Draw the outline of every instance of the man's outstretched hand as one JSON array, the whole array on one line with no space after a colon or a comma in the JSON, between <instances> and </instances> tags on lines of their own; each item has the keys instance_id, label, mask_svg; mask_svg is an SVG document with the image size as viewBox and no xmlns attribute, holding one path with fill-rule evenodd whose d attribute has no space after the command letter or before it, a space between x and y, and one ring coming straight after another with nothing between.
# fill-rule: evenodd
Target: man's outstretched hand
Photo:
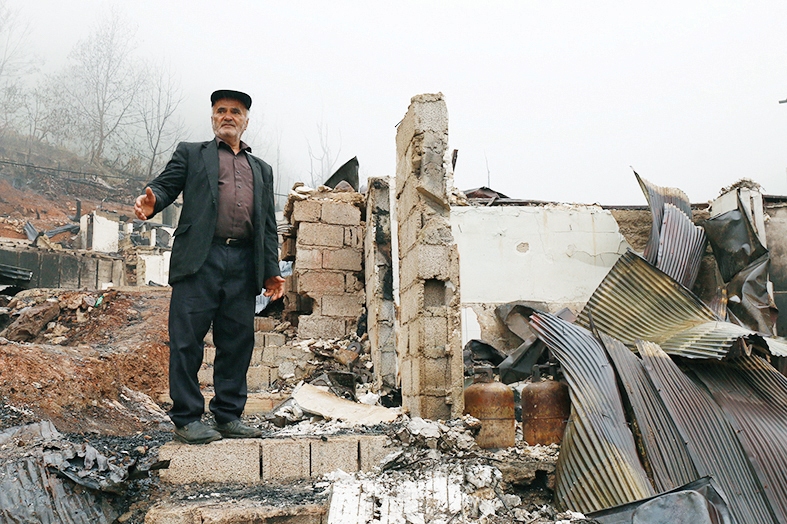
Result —
<instances>
[{"instance_id":1,"label":"man's outstretched hand","mask_svg":"<svg viewBox=\"0 0 787 524\"><path fill-rule=\"evenodd\" d=\"M156 201L156 198L150 187L146 187L146 191L145 194L138 196L135 201L134 210L136 216L141 220L146 220L153 214Z\"/></svg>"},{"instance_id":2,"label":"man's outstretched hand","mask_svg":"<svg viewBox=\"0 0 787 524\"><path fill-rule=\"evenodd\" d=\"M283 296L285 289L285 279L280 276L273 276L265 280L264 285L265 291L262 295L270 297L271 301L275 301Z\"/></svg>"}]
</instances>

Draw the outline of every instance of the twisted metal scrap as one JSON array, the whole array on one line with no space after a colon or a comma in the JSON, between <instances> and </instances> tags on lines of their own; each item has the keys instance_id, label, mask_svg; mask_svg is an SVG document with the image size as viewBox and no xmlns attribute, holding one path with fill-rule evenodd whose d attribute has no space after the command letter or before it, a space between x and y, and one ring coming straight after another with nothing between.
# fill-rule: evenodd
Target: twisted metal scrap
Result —
<instances>
[{"instance_id":1,"label":"twisted metal scrap","mask_svg":"<svg viewBox=\"0 0 787 524\"><path fill-rule=\"evenodd\" d=\"M618 340L602 334L601 339L618 373L633 413L632 419L635 433L641 443L640 448L643 452L646 468L650 473L657 491L661 493L689 483L699 477L682 438L661 399L658 392L646 374L642 361L631 351Z\"/></svg>"},{"instance_id":2,"label":"twisted metal scrap","mask_svg":"<svg viewBox=\"0 0 787 524\"><path fill-rule=\"evenodd\" d=\"M626 420L614 372L601 346L587 330L546 313L531 315L530 322L532 328L549 347L555 357L560 361L570 388L572 412L564 437L557 466L555 495L558 506L587 513L651 496L655 493L639 460L634 440Z\"/></svg>"},{"instance_id":3,"label":"twisted metal scrap","mask_svg":"<svg viewBox=\"0 0 787 524\"><path fill-rule=\"evenodd\" d=\"M780 522L787 522L787 450L784 445L787 440L787 378L760 357L749 356L732 363L706 363L689 366L707 387L716 402L723 410L734 429L756 473L764 493Z\"/></svg>"},{"instance_id":4,"label":"twisted metal scrap","mask_svg":"<svg viewBox=\"0 0 787 524\"><path fill-rule=\"evenodd\" d=\"M585 327L590 327L590 316L598 330L619 340L629 347L634 349L637 339L646 340L659 344L666 353L692 358L713 358L718 359L750 352L750 348L742 340L755 340L765 344L759 336L751 330L723 321L707 306L689 290L629 250L616 263L595 291L578 317L577 323Z\"/></svg>"},{"instance_id":5,"label":"twisted metal scrap","mask_svg":"<svg viewBox=\"0 0 787 524\"><path fill-rule=\"evenodd\" d=\"M639 340L637 344L646 372L658 391L670 415L687 446L688 451L699 474L712 476L718 483L726 497L727 504L738 524L780 522L775 517L762 491L762 486L753 471L745 452L723 412L706 391L689 379L657 344Z\"/></svg>"}]
</instances>

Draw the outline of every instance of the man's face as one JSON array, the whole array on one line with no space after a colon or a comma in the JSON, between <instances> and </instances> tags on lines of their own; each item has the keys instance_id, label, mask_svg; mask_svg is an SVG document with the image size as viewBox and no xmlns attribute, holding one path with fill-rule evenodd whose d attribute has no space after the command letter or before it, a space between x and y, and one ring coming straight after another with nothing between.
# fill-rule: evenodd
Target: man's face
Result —
<instances>
[{"instance_id":1,"label":"man's face","mask_svg":"<svg viewBox=\"0 0 787 524\"><path fill-rule=\"evenodd\" d=\"M246 129L249 121L246 107L239 101L232 99L220 99L213 105L211 118L214 134L221 139L230 144L236 144L240 142L241 136Z\"/></svg>"}]
</instances>

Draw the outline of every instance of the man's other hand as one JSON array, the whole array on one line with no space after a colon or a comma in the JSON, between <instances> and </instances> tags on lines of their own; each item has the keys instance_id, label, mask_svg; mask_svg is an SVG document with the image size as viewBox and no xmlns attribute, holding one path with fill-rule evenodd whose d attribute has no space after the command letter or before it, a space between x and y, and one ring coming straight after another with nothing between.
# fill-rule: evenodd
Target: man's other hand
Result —
<instances>
[{"instance_id":1,"label":"man's other hand","mask_svg":"<svg viewBox=\"0 0 787 524\"><path fill-rule=\"evenodd\" d=\"M270 297L271 301L274 301L282 297L285 291L285 279L280 276L273 276L265 280L264 285L265 291L262 295Z\"/></svg>"},{"instance_id":2,"label":"man's other hand","mask_svg":"<svg viewBox=\"0 0 787 524\"><path fill-rule=\"evenodd\" d=\"M141 220L147 220L153 213L156 202L156 198L150 187L146 187L146 191L145 194L138 196L135 201L134 210L136 216Z\"/></svg>"}]
</instances>

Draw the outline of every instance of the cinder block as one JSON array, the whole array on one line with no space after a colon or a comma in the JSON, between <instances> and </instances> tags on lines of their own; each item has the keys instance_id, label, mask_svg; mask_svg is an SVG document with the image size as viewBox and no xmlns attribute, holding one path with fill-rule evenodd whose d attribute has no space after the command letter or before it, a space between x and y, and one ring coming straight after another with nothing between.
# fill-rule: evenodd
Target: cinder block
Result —
<instances>
[{"instance_id":1,"label":"cinder block","mask_svg":"<svg viewBox=\"0 0 787 524\"><path fill-rule=\"evenodd\" d=\"M304 361L311 357L311 353L305 353L302 348L286 345L277 346L275 345L269 345L264 348L262 356L261 363L275 368L283 362L290 361L296 361L294 362Z\"/></svg>"},{"instance_id":2,"label":"cinder block","mask_svg":"<svg viewBox=\"0 0 787 524\"><path fill-rule=\"evenodd\" d=\"M280 257L282 261L291 261L296 259L297 253L297 238L290 236L285 236L282 241L280 253Z\"/></svg>"},{"instance_id":3,"label":"cinder block","mask_svg":"<svg viewBox=\"0 0 787 524\"><path fill-rule=\"evenodd\" d=\"M421 216L420 212L410 212L406 217L399 225L400 253L406 253L415 244L418 238L418 234L422 226Z\"/></svg>"},{"instance_id":4,"label":"cinder block","mask_svg":"<svg viewBox=\"0 0 787 524\"><path fill-rule=\"evenodd\" d=\"M341 470L347 473L353 473L359 470L359 440L357 436L333 436L325 438L327 440L311 440L311 477L318 477L337 470Z\"/></svg>"},{"instance_id":5,"label":"cinder block","mask_svg":"<svg viewBox=\"0 0 787 524\"><path fill-rule=\"evenodd\" d=\"M357 319L362 314L362 296L359 294L344 294L342 295L324 295L321 300L321 314L334 317L352 317Z\"/></svg>"},{"instance_id":6,"label":"cinder block","mask_svg":"<svg viewBox=\"0 0 787 524\"><path fill-rule=\"evenodd\" d=\"M423 346L422 351L425 356L431 358L437 358L444 357L447 344L448 344L448 335L447 318L440 316L424 316L421 320L423 327Z\"/></svg>"},{"instance_id":7,"label":"cinder block","mask_svg":"<svg viewBox=\"0 0 787 524\"><path fill-rule=\"evenodd\" d=\"M310 442L305 439L263 439L261 443L262 457L262 481L293 479L305 479L310 477Z\"/></svg>"},{"instance_id":8,"label":"cinder block","mask_svg":"<svg viewBox=\"0 0 787 524\"><path fill-rule=\"evenodd\" d=\"M325 293L335 293L344 291L345 285L345 278L343 273L334 271L307 271L300 274L298 281L298 292L314 296L318 296Z\"/></svg>"},{"instance_id":9,"label":"cinder block","mask_svg":"<svg viewBox=\"0 0 787 524\"><path fill-rule=\"evenodd\" d=\"M361 271L363 266L363 254L362 250L355 248L345 248L333 250L324 250L322 256L322 265L324 269L330 269L352 271Z\"/></svg>"},{"instance_id":10,"label":"cinder block","mask_svg":"<svg viewBox=\"0 0 787 524\"><path fill-rule=\"evenodd\" d=\"M363 249L364 243L364 228L361 226L346 226L345 229L344 245L352 248Z\"/></svg>"},{"instance_id":11,"label":"cinder block","mask_svg":"<svg viewBox=\"0 0 787 524\"><path fill-rule=\"evenodd\" d=\"M417 255L418 278L426 280L427 279L449 280L451 276L448 271L449 267L448 261L450 260L450 247L445 245L438 245L420 244L415 248Z\"/></svg>"},{"instance_id":12,"label":"cinder block","mask_svg":"<svg viewBox=\"0 0 787 524\"><path fill-rule=\"evenodd\" d=\"M450 380L451 377L449 357L439 358L430 358L424 357L417 360L420 368L420 389L422 394L433 395L437 396L444 395L446 391L450 391L451 387Z\"/></svg>"},{"instance_id":13,"label":"cinder block","mask_svg":"<svg viewBox=\"0 0 787 524\"><path fill-rule=\"evenodd\" d=\"M207 366L203 364L203 365L198 372L198 376L197 376L199 384L203 386L213 386L213 366Z\"/></svg>"},{"instance_id":14,"label":"cinder block","mask_svg":"<svg viewBox=\"0 0 787 524\"><path fill-rule=\"evenodd\" d=\"M395 449L392 445L391 441L386 435L361 435L359 439L359 466L361 471L369 471L380 463L380 461Z\"/></svg>"},{"instance_id":15,"label":"cinder block","mask_svg":"<svg viewBox=\"0 0 787 524\"><path fill-rule=\"evenodd\" d=\"M344 320L336 318L314 315L303 315L299 317L298 334L300 338L343 338L346 334L346 328Z\"/></svg>"},{"instance_id":16,"label":"cinder block","mask_svg":"<svg viewBox=\"0 0 787 524\"><path fill-rule=\"evenodd\" d=\"M308 199L294 202L293 211L291 218L291 223L293 224L301 222L320 222L322 203L318 200L313 200Z\"/></svg>"},{"instance_id":17,"label":"cinder block","mask_svg":"<svg viewBox=\"0 0 787 524\"><path fill-rule=\"evenodd\" d=\"M215 360L216 348L212 346L205 345L204 350L203 363L212 366Z\"/></svg>"},{"instance_id":18,"label":"cinder block","mask_svg":"<svg viewBox=\"0 0 787 524\"><path fill-rule=\"evenodd\" d=\"M266 389L270 387L270 369L268 366L258 365L250 366L247 372L247 388L251 391L258 391Z\"/></svg>"},{"instance_id":19,"label":"cinder block","mask_svg":"<svg viewBox=\"0 0 787 524\"><path fill-rule=\"evenodd\" d=\"M253 349L250 365L258 365L262 363L262 361L264 350L263 346L255 346Z\"/></svg>"},{"instance_id":20,"label":"cinder block","mask_svg":"<svg viewBox=\"0 0 787 524\"><path fill-rule=\"evenodd\" d=\"M260 441L256 439L226 439L203 445L192 445L170 442L161 447L159 451L159 460L170 460L170 467L160 471L161 480L174 484L231 482L236 483L255 483L260 481Z\"/></svg>"},{"instance_id":21,"label":"cinder block","mask_svg":"<svg viewBox=\"0 0 787 524\"><path fill-rule=\"evenodd\" d=\"M298 250L295 260L295 267L297 271L305 269L318 269L322 268L323 259L322 258L322 251L318 249L312 249L302 248Z\"/></svg>"},{"instance_id":22,"label":"cinder block","mask_svg":"<svg viewBox=\"0 0 787 524\"><path fill-rule=\"evenodd\" d=\"M261 317L257 316L255 319L255 331L272 331L277 327L278 322L275 318L269 317Z\"/></svg>"},{"instance_id":23,"label":"cinder block","mask_svg":"<svg viewBox=\"0 0 787 524\"><path fill-rule=\"evenodd\" d=\"M350 203L330 201L324 201L322 205L321 222L328 224L336 224L354 226L359 225L361 217L360 209L354 205Z\"/></svg>"},{"instance_id":24,"label":"cinder block","mask_svg":"<svg viewBox=\"0 0 787 524\"><path fill-rule=\"evenodd\" d=\"M364 290L364 285L362 281L353 273L347 273L344 275L345 279L345 283L344 290L349 293L354 293L359 292Z\"/></svg>"},{"instance_id":25,"label":"cinder block","mask_svg":"<svg viewBox=\"0 0 787 524\"><path fill-rule=\"evenodd\" d=\"M265 333L265 347L280 346L284 346L286 343L286 336L281 333Z\"/></svg>"},{"instance_id":26,"label":"cinder block","mask_svg":"<svg viewBox=\"0 0 787 524\"><path fill-rule=\"evenodd\" d=\"M258 331L254 331L254 346L257 347L264 347L265 343L265 332Z\"/></svg>"},{"instance_id":27,"label":"cinder block","mask_svg":"<svg viewBox=\"0 0 787 524\"><path fill-rule=\"evenodd\" d=\"M299 249L303 246L313 246L334 247L339 248L344 245L344 227L339 225L335 225L305 222L299 225L297 240L297 245Z\"/></svg>"}]
</instances>

